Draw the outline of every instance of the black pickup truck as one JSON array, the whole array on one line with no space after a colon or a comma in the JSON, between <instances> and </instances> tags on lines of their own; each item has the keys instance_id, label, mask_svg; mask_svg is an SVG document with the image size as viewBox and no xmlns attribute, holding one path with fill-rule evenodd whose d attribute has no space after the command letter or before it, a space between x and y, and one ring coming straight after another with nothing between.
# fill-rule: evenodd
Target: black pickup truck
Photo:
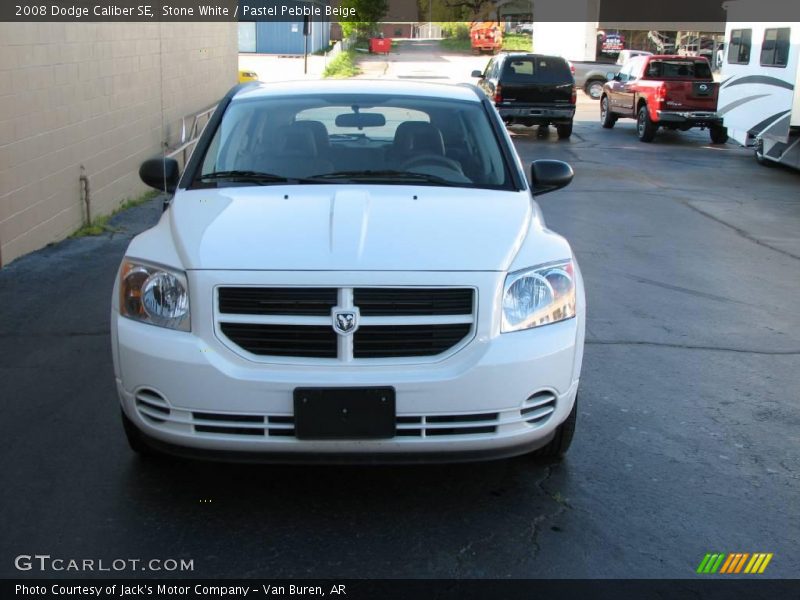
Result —
<instances>
[{"instance_id":1,"label":"black pickup truck","mask_svg":"<svg viewBox=\"0 0 800 600\"><path fill-rule=\"evenodd\" d=\"M473 71L471 76L479 78L478 84L493 101L505 124L539 125L544 126L555 124L560 139L569 138L572 132L576 101L575 83L568 62L561 57L520 53L501 53L490 60L484 72Z\"/></svg>"}]
</instances>

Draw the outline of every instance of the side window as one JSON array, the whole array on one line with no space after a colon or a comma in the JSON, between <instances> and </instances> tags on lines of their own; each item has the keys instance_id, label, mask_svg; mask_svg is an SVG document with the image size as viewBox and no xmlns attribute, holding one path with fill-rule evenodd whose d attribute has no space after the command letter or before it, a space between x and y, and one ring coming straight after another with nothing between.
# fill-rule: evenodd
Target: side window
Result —
<instances>
[{"instance_id":1,"label":"side window","mask_svg":"<svg viewBox=\"0 0 800 600\"><path fill-rule=\"evenodd\" d=\"M628 81L634 81L640 78L641 74L641 68L642 60L638 58L635 58L629 61L629 76Z\"/></svg>"},{"instance_id":2,"label":"side window","mask_svg":"<svg viewBox=\"0 0 800 600\"><path fill-rule=\"evenodd\" d=\"M495 60L491 59L487 65L484 71L484 78L487 79L491 77L494 64L495 64Z\"/></svg>"},{"instance_id":3,"label":"side window","mask_svg":"<svg viewBox=\"0 0 800 600\"><path fill-rule=\"evenodd\" d=\"M630 78L631 63L630 61L624 65L618 73L619 79L622 82L627 82Z\"/></svg>"},{"instance_id":4,"label":"side window","mask_svg":"<svg viewBox=\"0 0 800 600\"><path fill-rule=\"evenodd\" d=\"M760 64L764 66L786 67L788 61L789 51L790 28L771 28L765 30L761 51Z\"/></svg>"},{"instance_id":5,"label":"side window","mask_svg":"<svg viewBox=\"0 0 800 600\"><path fill-rule=\"evenodd\" d=\"M731 34L728 47L728 64L749 64L750 58L751 41L752 29L736 29L731 31Z\"/></svg>"},{"instance_id":6,"label":"side window","mask_svg":"<svg viewBox=\"0 0 800 600\"><path fill-rule=\"evenodd\" d=\"M498 79L499 81L501 70L501 60L494 60L491 74L492 78Z\"/></svg>"}]
</instances>

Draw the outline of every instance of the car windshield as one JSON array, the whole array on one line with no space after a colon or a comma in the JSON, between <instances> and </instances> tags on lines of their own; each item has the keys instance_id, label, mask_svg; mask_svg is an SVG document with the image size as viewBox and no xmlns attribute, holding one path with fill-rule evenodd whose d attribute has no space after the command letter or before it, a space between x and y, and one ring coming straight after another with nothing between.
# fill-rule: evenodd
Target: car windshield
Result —
<instances>
[{"instance_id":1,"label":"car windshield","mask_svg":"<svg viewBox=\"0 0 800 600\"><path fill-rule=\"evenodd\" d=\"M707 80L712 78L710 67L707 61L703 60L698 61L662 60L651 60L648 66L648 76L660 78L690 78Z\"/></svg>"},{"instance_id":2,"label":"car windshield","mask_svg":"<svg viewBox=\"0 0 800 600\"><path fill-rule=\"evenodd\" d=\"M252 185L367 182L394 185L429 185L513 189L513 182L496 134L482 103L423 97L355 94L247 98L233 101L226 111L202 160L200 171L191 187Z\"/></svg>"}]
</instances>

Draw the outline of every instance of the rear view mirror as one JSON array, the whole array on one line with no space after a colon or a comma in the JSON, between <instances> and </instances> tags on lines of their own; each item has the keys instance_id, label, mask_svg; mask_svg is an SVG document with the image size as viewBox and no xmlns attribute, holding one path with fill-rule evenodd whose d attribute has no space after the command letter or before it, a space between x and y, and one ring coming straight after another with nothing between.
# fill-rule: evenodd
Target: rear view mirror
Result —
<instances>
[{"instance_id":1,"label":"rear view mirror","mask_svg":"<svg viewBox=\"0 0 800 600\"><path fill-rule=\"evenodd\" d=\"M536 196L558 190L566 186L572 181L574 174L572 167L566 162L555 160L546 159L531 162L531 181L533 185L532 194Z\"/></svg>"},{"instance_id":2,"label":"rear view mirror","mask_svg":"<svg viewBox=\"0 0 800 600\"><path fill-rule=\"evenodd\" d=\"M479 70L473 70L471 74L471 77L476 78L483 78L483 73Z\"/></svg>"},{"instance_id":3,"label":"rear view mirror","mask_svg":"<svg viewBox=\"0 0 800 600\"><path fill-rule=\"evenodd\" d=\"M171 158L155 158L143 162L139 170L139 175L141 179L146 185L169 194L173 194L176 191L180 175L178 162Z\"/></svg>"},{"instance_id":4,"label":"rear view mirror","mask_svg":"<svg viewBox=\"0 0 800 600\"><path fill-rule=\"evenodd\" d=\"M617 80L617 74L613 72L607 72L606 74L606 78L608 81L612 81Z\"/></svg>"},{"instance_id":5,"label":"rear view mirror","mask_svg":"<svg viewBox=\"0 0 800 600\"><path fill-rule=\"evenodd\" d=\"M386 125L386 120L383 114L377 113L357 113L346 113L337 115L335 122L336 127L351 128L356 128L361 129L365 127L380 127Z\"/></svg>"}]
</instances>

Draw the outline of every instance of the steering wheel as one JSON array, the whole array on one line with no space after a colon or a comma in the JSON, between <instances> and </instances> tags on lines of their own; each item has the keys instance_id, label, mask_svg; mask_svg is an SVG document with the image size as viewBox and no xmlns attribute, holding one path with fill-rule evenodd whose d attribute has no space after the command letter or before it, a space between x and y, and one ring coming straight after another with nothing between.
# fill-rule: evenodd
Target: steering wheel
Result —
<instances>
[{"instance_id":1,"label":"steering wheel","mask_svg":"<svg viewBox=\"0 0 800 600\"><path fill-rule=\"evenodd\" d=\"M463 174L461 165L456 161L440 155L432 154L425 154L409 159L401 165L401 169L405 170L415 166L426 165L439 166L453 170Z\"/></svg>"}]
</instances>

